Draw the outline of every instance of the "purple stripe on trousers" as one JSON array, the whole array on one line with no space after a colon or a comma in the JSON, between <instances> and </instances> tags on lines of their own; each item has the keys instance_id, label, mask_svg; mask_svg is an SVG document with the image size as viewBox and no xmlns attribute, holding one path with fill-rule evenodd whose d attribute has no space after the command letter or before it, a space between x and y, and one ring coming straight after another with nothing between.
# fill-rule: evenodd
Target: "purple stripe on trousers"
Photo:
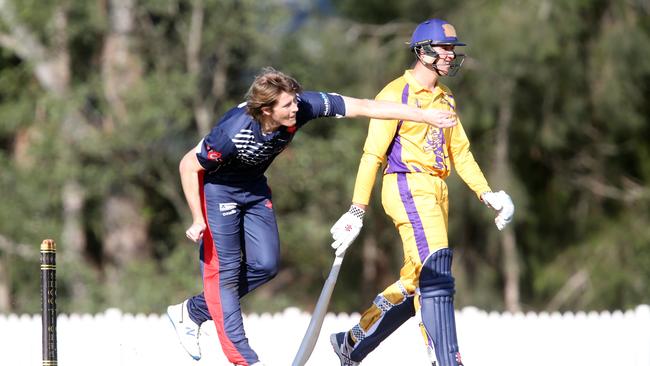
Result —
<instances>
[{"instance_id":1,"label":"purple stripe on trousers","mask_svg":"<svg viewBox=\"0 0 650 366\"><path fill-rule=\"evenodd\" d=\"M397 130L394 138L389 147L387 151L387 158L388 162L385 174L388 174L398 172L408 172L409 170L402 160L402 146L399 131L402 125L403 121L401 119L398 124ZM408 105L409 85L408 83L403 87L402 98L402 104Z\"/></svg>"},{"instance_id":2,"label":"purple stripe on trousers","mask_svg":"<svg viewBox=\"0 0 650 366\"><path fill-rule=\"evenodd\" d=\"M408 217L413 228L416 244L421 261L423 264L429 253L429 248L422 222L416 208L413 197L410 190L407 179L407 175L404 173L397 173L398 189Z\"/></svg>"}]
</instances>

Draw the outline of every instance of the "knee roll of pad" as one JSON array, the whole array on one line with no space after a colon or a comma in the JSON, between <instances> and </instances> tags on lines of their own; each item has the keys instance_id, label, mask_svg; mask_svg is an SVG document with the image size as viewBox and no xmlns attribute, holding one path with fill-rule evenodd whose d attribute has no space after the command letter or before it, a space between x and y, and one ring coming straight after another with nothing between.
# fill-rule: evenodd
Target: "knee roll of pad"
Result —
<instances>
[{"instance_id":1,"label":"knee roll of pad","mask_svg":"<svg viewBox=\"0 0 650 366\"><path fill-rule=\"evenodd\" d=\"M452 250L448 248L444 248L437 251L432 254L425 260L420 273L419 283L420 293L423 298L429 298L443 296L453 296L455 289L454 279L451 274L451 266L453 254Z\"/></svg>"}]
</instances>

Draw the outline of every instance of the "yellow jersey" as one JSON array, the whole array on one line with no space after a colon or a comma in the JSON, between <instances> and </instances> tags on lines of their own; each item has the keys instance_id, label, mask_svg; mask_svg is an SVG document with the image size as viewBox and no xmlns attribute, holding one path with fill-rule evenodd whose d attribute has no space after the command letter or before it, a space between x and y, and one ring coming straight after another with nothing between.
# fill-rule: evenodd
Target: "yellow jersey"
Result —
<instances>
[{"instance_id":1,"label":"yellow jersey","mask_svg":"<svg viewBox=\"0 0 650 366\"><path fill-rule=\"evenodd\" d=\"M423 123L396 120L390 121L371 119L354 189L353 202L366 205L368 204L378 168L385 164L383 174L404 173L425 173L445 179L450 175L452 163L461 178L479 197L483 193L491 190L481 170L470 151L470 144L459 118L455 126L442 129ZM439 82L432 91L424 87L412 76L412 70L406 70L404 75L392 81L377 95L376 100L399 102L425 109L440 109L456 111L456 103L450 89Z\"/></svg>"}]
</instances>

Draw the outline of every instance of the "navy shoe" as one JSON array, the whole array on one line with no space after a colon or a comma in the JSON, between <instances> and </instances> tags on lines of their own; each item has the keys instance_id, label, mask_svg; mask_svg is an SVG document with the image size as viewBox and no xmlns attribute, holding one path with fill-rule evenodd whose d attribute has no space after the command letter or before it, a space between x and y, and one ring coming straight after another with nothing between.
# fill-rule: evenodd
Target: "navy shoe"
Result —
<instances>
[{"instance_id":1,"label":"navy shoe","mask_svg":"<svg viewBox=\"0 0 650 366\"><path fill-rule=\"evenodd\" d=\"M342 366L356 366L361 364L352 360L351 357L352 348L349 344L348 339L348 332L342 332L338 333L331 334L330 341L335 352L339 358Z\"/></svg>"}]
</instances>

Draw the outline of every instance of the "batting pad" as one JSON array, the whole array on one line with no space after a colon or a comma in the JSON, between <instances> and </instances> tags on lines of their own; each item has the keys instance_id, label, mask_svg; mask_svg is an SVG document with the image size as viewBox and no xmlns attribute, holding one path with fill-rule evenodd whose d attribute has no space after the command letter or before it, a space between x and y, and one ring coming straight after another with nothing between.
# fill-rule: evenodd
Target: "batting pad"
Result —
<instances>
[{"instance_id":1,"label":"batting pad","mask_svg":"<svg viewBox=\"0 0 650 366\"><path fill-rule=\"evenodd\" d=\"M454 280L451 274L452 250L445 248L432 253L425 261L420 276L421 310L422 321L426 331L434 346L436 357L440 366L457 366L462 365L458 348L453 301L454 289Z\"/></svg>"}]
</instances>

